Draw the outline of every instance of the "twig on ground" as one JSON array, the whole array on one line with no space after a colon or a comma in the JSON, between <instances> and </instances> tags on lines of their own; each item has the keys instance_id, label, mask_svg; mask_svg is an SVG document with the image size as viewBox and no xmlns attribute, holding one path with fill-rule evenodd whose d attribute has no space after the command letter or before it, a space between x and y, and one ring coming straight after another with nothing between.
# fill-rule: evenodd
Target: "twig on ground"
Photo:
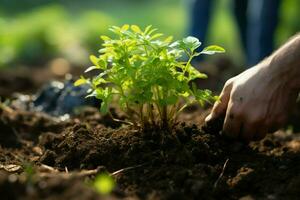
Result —
<instances>
[{"instance_id":1,"label":"twig on ground","mask_svg":"<svg viewBox=\"0 0 300 200\"><path fill-rule=\"evenodd\" d=\"M113 176L114 176L120 173L130 170L135 169L141 167L145 165L145 163L143 164L138 165L125 168L118 170L110 174Z\"/></svg>"},{"instance_id":2,"label":"twig on ground","mask_svg":"<svg viewBox=\"0 0 300 200\"><path fill-rule=\"evenodd\" d=\"M89 170L83 170L79 172L61 172L53 168L54 169L50 169L53 167L48 168L48 170L53 173L45 172L38 173L40 177L49 178L54 177L58 175L63 178L65 179L72 178L80 178L82 177L94 175L99 173L102 169L101 167L95 168L97 169ZM42 167L45 169L45 166Z\"/></svg>"},{"instance_id":3,"label":"twig on ground","mask_svg":"<svg viewBox=\"0 0 300 200\"><path fill-rule=\"evenodd\" d=\"M216 188L219 182L223 176L228 163L229 159L226 159L226 160L223 166L222 171L218 178L215 182L214 185L214 190Z\"/></svg>"},{"instance_id":4,"label":"twig on ground","mask_svg":"<svg viewBox=\"0 0 300 200\"><path fill-rule=\"evenodd\" d=\"M65 166L65 172L68 173L69 173L67 166Z\"/></svg>"},{"instance_id":5,"label":"twig on ground","mask_svg":"<svg viewBox=\"0 0 300 200\"><path fill-rule=\"evenodd\" d=\"M63 178L65 179L74 178L80 178L82 177L95 175L102 171L103 168L101 167L91 170L83 170L79 172L69 172L67 168L64 169L66 170L62 172L57 170L52 167L46 165L42 165L41 168L44 171L39 173L39 176L45 178L49 178L54 177L58 175ZM118 170L112 173L110 173L111 176L115 176L121 173L144 166L145 164L146 163L142 164L125 168Z\"/></svg>"}]
</instances>

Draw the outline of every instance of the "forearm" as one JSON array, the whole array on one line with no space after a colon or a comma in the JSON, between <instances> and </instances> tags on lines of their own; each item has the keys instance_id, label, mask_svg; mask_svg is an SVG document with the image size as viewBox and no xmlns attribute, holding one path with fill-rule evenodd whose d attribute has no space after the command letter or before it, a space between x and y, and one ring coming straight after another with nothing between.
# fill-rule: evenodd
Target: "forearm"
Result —
<instances>
[{"instance_id":1,"label":"forearm","mask_svg":"<svg viewBox=\"0 0 300 200\"><path fill-rule=\"evenodd\" d=\"M286 86L292 90L298 92L300 91L300 34L298 34L293 37L286 43L276 51L268 58L265 60L267 68L270 68L270 75L273 75L278 81L282 81L286 82Z\"/></svg>"}]
</instances>

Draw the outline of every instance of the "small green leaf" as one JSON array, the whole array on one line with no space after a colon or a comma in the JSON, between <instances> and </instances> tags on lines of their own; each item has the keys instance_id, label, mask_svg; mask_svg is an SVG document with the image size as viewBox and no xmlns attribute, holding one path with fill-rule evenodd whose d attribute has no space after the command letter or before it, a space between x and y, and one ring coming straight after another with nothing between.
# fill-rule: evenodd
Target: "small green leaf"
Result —
<instances>
[{"instance_id":1,"label":"small green leaf","mask_svg":"<svg viewBox=\"0 0 300 200\"><path fill-rule=\"evenodd\" d=\"M101 50L100 48L98 52L102 54L103 54L107 52L107 48L101 48Z\"/></svg>"},{"instance_id":2,"label":"small green leaf","mask_svg":"<svg viewBox=\"0 0 300 200\"><path fill-rule=\"evenodd\" d=\"M74 86L79 86L87 83L87 80L83 77L81 75L81 78L75 81Z\"/></svg>"},{"instance_id":3,"label":"small green leaf","mask_svg":"<svg viewBox=\"0 0 300 200\"><path fill-rule=\"evenodd\" d=\"M98 64L99 57L98 59L96 56L92 55L90 56L90 60L96 67Z\"/></svg>"},{"instance_id":4,"label":"small green leaf","mask_svg":"<svg viewBox=\"0 0 300 200\"><path fill-rule=\"evenodd\" d=\"M113 27L109 28L110 31L116 34L120 35L121 28L116 26L111 26Z\"/></svg>"},{"instance_id":5,"label":"small green leaf","mask_svg":"<svg viewBox=\"0 0 300 200\"><path fill-rule=\"evenodd\" d=\"M195 37L189 36L185 38L184 37L183 42L186 46L187 47L193 51L198 48L201 44L201 42Z\"/></svg>"},{"instance_id":6,"label":"small green leaf","mask_svg":"<svg viewBox=\"0 0 300 200\"><path fill-rule=\"evenodd\" d=\"M104 101L102 101L100 109L100 112L103 114L107 114L108 112L109 106L108 102Z\"/></svg>"},{"instance_id":7,"label":"small green leaf","mask_svg":"<svg viewBox=\"0 0 300 200\"><path fill-rule=\"evenodd\" d=\"M103 35L99 37L104 41L112 40L107 36Z\"/></svg>"},{"instance_id":8,"label":"small green leaf","mask_svg":"<svg viewBox=\"0 0 300 200\"><path fill-rule=\"evenodd\" d=\"M172 43L168 46L171 48L176 48L180 47L180 41L176 41Z\"/></svg>"},{"instance_id":9,"label":"small green leaf","mask_svg":"<svg viewBox=\"0 0 300 200\"><path fill-rule=\"evenodd\" d=\"M164 41L164 42L168 43L172 42L173 38L173 36L171 36L167 37Z\"/></svg>"},{"instance_id":10,"label":"small green leaf","mask_svg":"<svg viewBox=\"0 0 300 200\"><path fill-rule=\"evenodd\" d=\"M97 65L98 63L97 67L100 69L104 69L103 70L107 69L107 62L103 59L99 59Z\"/></svg>"},{"instance_id":11,"label":"small green leaf","mask_svg":"<svg viewBox=\"0 0 300 200\"><path fill-rule=\"evenodd\" d=\"M153 40L162 36L164 34L158 33L154 35L151 37L151 40Z\"/></svg>"},{"instance_id":12,"label":"small green leaf","mask_svg":"<svg viewBox=\"0 0 300 200\"><path fill-rule=\"evenodd\" d=\"M148 25L145 29L144 34L148 34L148 33L151 29L152 25Z\"/></svg>"},{"instance_id":13,"label":"small green leaf","mask_svg":"<svg viewBox=\"0 0 300 200\"><path fill-rule=\"evenodd\" d=\"M141 33L142 32L140 28L138 27L140 26L135 25L131 25L131 29L136 33Z\"/></svg>"},{"instance_id":14,"label":"small green leaf","mask_svg":"<svg viewBox=\"0 0 300 200\"><path fill-rule=\"evenodd\" d=\"M130 26L127 24L126 24L121 27L121 31L127 31L128 30Z\"/></svg>"},{"instance_id":15,"label":"small green leaf","mask_svg":"<svg viewBox=\"0 0 300 200\"><path fill-rule=\"evenodd\" d=\"M99 76L98 76L96 77L92 80L92 84L96 87L101 84L104 83L108 82L103 78Z\"/></svg>"},{"instance_id":16,"label":"small green leaf","mask_svg":"<svg viewBox=\"0 0 300 200\"><path fill-rule=\"evenodd\" d=\"M191 66L189 70L189 79L190 81L198 78L202 79L206 79L207 77L207 75L203 73L200 72L192 66Z\"/></svg>"},{"instance_id":17,"label":"small green leaf","mask_svg":"<svg viewBox=\"0 0 300 200\"><path fill-rule=\"evenodd\" d=\"M157 31L159 29L153 28L155 29L152 29L146 34L150 35Z\"/></svg>"},{"instance_id":18,"label":"small green leaf","mask_svg":"<svg viewBox=\"0 0 300 200\"><path fill-rule=\"evenodd\" d=\"M215 45L210 45L212 46L209 46L203 49L200 53L203 54L212 55L218 53L224 53L225 51L225 49L219 46Z\"/></svg>"}]
</instances>

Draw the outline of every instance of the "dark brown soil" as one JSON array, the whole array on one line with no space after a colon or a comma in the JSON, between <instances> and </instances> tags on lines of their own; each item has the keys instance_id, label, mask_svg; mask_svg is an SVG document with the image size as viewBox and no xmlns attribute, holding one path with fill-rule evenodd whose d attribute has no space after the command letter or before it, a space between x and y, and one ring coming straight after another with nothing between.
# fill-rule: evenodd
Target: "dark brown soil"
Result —
<instances>
[{"instance_id":1,"label":"dark brown soil","mask_svg":"<svg viewBox=\"0 0 300 200\"><path fill-rule=\"evenodd\" d=\"M102 116L96 108L85 108L76 116L64 121L49 116L43 113L25 111L17 108L0 107L0 200L23 199L27 200L44 199L48 200L67 199L183 199L241 199L245 200L258 199L299 199L300 193L300 134L298 129L283 131L278 131L259 142L245 144L228 140L218 134L222 121L203 127L203 121L208 112L196 106L190 107L180 116L180 123L172 131L158 130L150 130L141 132L115 122L108 116ZM17 91L29 93L41 87L43 82L49 80L49 73L35 68L36 79L32 77L33 72L5 73L0 74L0 97L11 97ZM117 186L109 196L101 196L90 186L96 175L104 171L109 172L117 182ZM299 127L299 117L292 117L293 123ZM121 118L119 110L112 110L114 115Z\"/></svg>"},{"instance_id":2,"label":"dark brown soil","mask_svg":"<svg viewBox=\"0 0 300 200\"><path fill-rule=\"evenodd\" d=\"M300 195L300 142L299 135L281 131L269 136L260 142L252 143L248 145L227 140L216 134L211 134L200 129L203 117L197 107L182 114L181 119L190 123L180 123L172 132L157 130L142 132L136 131L127 126L120 126L115 123L112 129L109 118L101 116L96 109L90 108L77 117L64 122L39 113L33 113L16 110L2 110L0 124L0 189L1 199L103 199L86 183L92 180L95 174L81 175L82 171L98 169L106 170L113 175L117 183L117 187L108 198L118 199L127 197L133 199L239 199L243 197L250 199L297 199ZM35 171L31 174L26 172L29 164ZM123 168L122 172L113 173Z\"/></svg>"}]
</instances>

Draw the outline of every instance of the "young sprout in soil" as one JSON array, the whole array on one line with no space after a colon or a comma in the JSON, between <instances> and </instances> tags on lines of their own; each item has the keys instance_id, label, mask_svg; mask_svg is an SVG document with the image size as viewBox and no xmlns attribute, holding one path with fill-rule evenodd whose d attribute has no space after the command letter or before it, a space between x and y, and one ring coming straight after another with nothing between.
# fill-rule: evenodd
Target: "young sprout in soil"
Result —
<instances>
[{"instance_id":1,"label":"young sprout in soil","mask_svg":"<svg viewBox=\"0 0 300 200\"><path fill-rule=\"evenodd\" d=\"M89 67L85 72L96 70L100 71L98 75L89 79L82 76L75 83L76 86L83 84L89 84L91 88L88 97L93 96L102 100L100 111L103 113L108 113L111 102L116 99L121 109L127 114L128 122L136 127L144 129L150 127L170 128L174 125L180 112L189 105L197 102L202 105L206 102L212 103L217 97L212 95L212 91L198 89L192 81L198 78L203 79L208 77L205 74L201 73L191 65L192 59L202 54L212 55L212 54L226 52L223 48L215 45L209 46L200 51L195 51L200 47L201 43L197 38L190 36L178 41L172 42L172 36L164 38L162 33L156 33L157 29L147 26L143 31L139 26L126 24L121 27L113 26L109 29L114 35L113 39L107 36L100 36L104 42L99 52L99 56L90 56L93 66Z\"/></svg>"},{"instance_id":2,"label":"young sprout in soil","mask_svg":"<svg viewBox=\"0 0 300 200\"><path fill-rule=\"evenodd\" d=\"M93 186L97 192L101 195L108 195L112 192L116 185L114 178L112 177L107 173L102 173L98 175L97 175L93 183Z\"/></svg>"}]
</instances>

